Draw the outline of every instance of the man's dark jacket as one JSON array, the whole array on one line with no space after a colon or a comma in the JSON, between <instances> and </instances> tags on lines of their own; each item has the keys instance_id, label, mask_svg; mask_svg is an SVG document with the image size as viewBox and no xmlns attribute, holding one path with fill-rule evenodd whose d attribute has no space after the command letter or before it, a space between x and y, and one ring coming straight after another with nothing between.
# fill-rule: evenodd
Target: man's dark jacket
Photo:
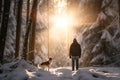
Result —
<instances>
[{"instance_id":1,"label":"man's dark jacket","mask_svg":"<svg viewBox=\"0 0 120 80\"><path fill-rule=\"evenodd\" d=\"M81 48L80 44L78 44L77 40L73 40L75 41L71 44L70 49L70 54L69 55L71 59L71 56L77 56L81 57Z\"/></svg>"}]
</instances>

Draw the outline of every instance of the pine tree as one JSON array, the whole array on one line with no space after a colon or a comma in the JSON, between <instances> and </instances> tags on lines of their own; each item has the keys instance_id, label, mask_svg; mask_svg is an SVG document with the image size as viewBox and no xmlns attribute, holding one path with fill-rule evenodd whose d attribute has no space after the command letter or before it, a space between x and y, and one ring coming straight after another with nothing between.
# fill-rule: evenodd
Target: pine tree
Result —
<instances>
[{"instance_id":1,"label":"pine tree","mask_svg":"<svg viewBox=\"0 0 120 80\"><path fill-rule=\"evenodd\" d=\"M120 25L120 0L118 0L119 12L119 27Z\"/></svg>"},{"instance_id":2,"label":"pine tree","mask_svg":"<svg viewBox=\"0 0 120 80\"><path fill-rule=\"evenodd\" d=\"M35 43L35 36L36 22L37 10L38 0L33 0L33 2L31 14L31 18L32 22L30 26L31 26L31 29L29 30L31 30L29 42L29 52L30 52L28 56L28 60L32 62L34 61L34 57Z\"/></svg>"},{"instance_id":3,"label":"pine tree","mask_svg":"<svg viewBox=\"0 0 120 80\"><path fill-rule=\"evenodd\" d=\"M30 30L30 25L32 25L28 22L31 22L29 20L30 8L30 0L27 0L27 12L26 16L27 14L26 19L26 28L27 28L24 40L23 53L23 57L26 61L27 59L28 47L28 41Z\"/></svg>"},{"instance_id":4,"label":"pine tree","mask_svg":"<svg viewBox=\"0 0 120 80\"><path fill-rule=\"evenodd\" d=\"M15 57L16 59L19 55L20 49L20 39L21 29L22 15L22 10L23 0L19 0L18 3L17 17L17 21L16 32L16 44L15 53Z\"/></svg>"},{"instance_id":5,"label":"pine tree","mask_svg":"<svg viewBox=\"0 0 120 80\"><path fill-rule=\"evenodd\" d=\"M0 23L1 25L1 21L2 11L2 0L0 0ZM1 28L1 27L0 26L0 28Z\"/></svg>"},{"instance_id":6,"label":"pine tree","mask_svg":"<svg viewBox=\"0 0 120 80\"><path fill-rule=\"evenodd\" d=\"M14 15L16 15L16 8L17 4L16 6L17 2L18 1L14 0L14 5L13 12L14 10Z\"/></svg>"},{"instance_id":7,"label":"pine tree","mask_svg":"<svg viewBox=\"0 0 120 80\"><path fill-rule=\"evenodd\" d=\"M3 58L4 52L5 44L7 33L8 24L9 16L10 8L11 0L4 0L4 7L2 19L1 29L0 34L0 63L3 63Z\"/></svg>"}]
</instances>

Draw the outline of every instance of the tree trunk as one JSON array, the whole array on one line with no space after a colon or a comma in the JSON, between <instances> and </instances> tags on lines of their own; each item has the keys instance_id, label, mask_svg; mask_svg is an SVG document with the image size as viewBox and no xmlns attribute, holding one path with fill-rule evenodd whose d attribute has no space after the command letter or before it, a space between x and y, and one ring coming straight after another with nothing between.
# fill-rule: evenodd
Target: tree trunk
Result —
<instances>
[{"instance_id":1,"label":"tree trunk","mask_svg":"<svg viewBox=\"0 0 120 80\"><path fill-rule=\"evenodd\" d=\"M33 51L29 53L28 60L32 62L34 61L34 57L35 43L35 35L36 23L37 9L38 0L34 0L33 3L31 15L32 22L31 25L31 30L30 39L29 44L30 42L29 47L30 48L29 51Z\"/></svg>"},{"instance_id":2,"label":"tree trunk","mask_svg":"<svg viewBox=\"0 0 120 80\"><path fill-rule=\"evenodd\" d=\"M118 0L118 4L119 10L119 28L120 26L120 0Z\"/></svg>"},{"instance_id":3,"label":"tree trunk","mask_svg":"<svg viewBox=\"0 0 120 80\"><path fill-rule=\"evenodd\" d=\"M4 0L4 9L2 19L1 29L0 34L0 63L3 63L3 59L4 53L5 44L7 33L8 24L9 16L10 8L11 0Z\"/></svg>"},{"instance_id":4,"label":"tree trunk","mask_svg":"<svg viewBox=\"0 0 120 80\"><path fill-rule=\"evenodd\" d=\"M15 53L15 57L16 59L19 55L20 49L20 39L21 35L20 37L21 32L21 28L22 16L22 8L23 0L19 0L18 5L17 17L17 21L16 32L16 44Z\"/></svg>"},{"instance_id":5,"label":"tree trunk","mask_svg":"<svg viewBox=\"0 0 120 80\"><path fill-rule=\"evenodd\" d=\"M0 0L0 24L1 26L1 22L2 10L2 0ZM0 28L1 28L1 27L0 26Z\"/></svg>"},{"instance_id":6,"label":"tree trunk","mask_svg":"<svg viewBox=\"0 0 120 80\"><path fill-rule=\"evenodd\" d=\"M28 47L28 41L30 30L30 25L32 25L28 22L30 22L29 19L30 6L30 0L27 0L27 12L26 23L26 27L27 27L25 36L24 40L23 53L23 57L26 61L27 59ZM29 25L29 26L28 27L28 25Z\"/></svg>"},{"instance_id":7,"label":"tree trunk","mask_svg":"<svg viewBox=\"0 0 120 80\"><path fill-rule=\"evenodd\" d=\"M16 15L16 5L17 1L15 0L14 1L14 6L13 11L14 9L14 15Z\"/></svg>"},{"instance_id":8,"label":"tree trunk","mask_svg":"<svg viewBox=\"0 0 120 80\"><path fill-rule=\"evenodd\" d=\"M30 0L27 0L27 12L26 23L28 25L30 12Z\"/></svg>"}]
</instances>

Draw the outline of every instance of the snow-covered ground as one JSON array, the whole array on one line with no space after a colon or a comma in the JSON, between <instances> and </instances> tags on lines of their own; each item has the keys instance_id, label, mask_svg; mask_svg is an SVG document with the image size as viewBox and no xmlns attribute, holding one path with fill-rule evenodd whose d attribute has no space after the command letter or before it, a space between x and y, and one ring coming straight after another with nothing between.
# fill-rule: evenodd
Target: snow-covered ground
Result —
<instances>
[{"instance_id":1,"label":"snow-covered ground","mask_svg":"<svg viewBox=\"0 0 120 80\"><path fill-rule=\"evenodd\" d=\"M27 63L26 61L22 60L20 61L13 62L11 63L5 64L2 66L0 66L0 80L120 80L120 68L114 67L93 67L83 68L79 68L79 70L77 71L71 71L71 67L63 67L55 68L51 68L49 72L42 69L39 69Z\"/></svg>"}]
</instances>

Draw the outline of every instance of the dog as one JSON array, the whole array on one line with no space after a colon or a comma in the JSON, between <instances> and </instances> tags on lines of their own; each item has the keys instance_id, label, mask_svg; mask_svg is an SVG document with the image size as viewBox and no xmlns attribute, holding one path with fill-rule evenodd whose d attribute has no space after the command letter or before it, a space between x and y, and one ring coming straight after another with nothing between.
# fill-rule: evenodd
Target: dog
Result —
<instances>
[{"instance_id":1,"label":"dog","mask_svg":"<svg viewBox=\"0 0 120 80\"><path fill-rule=\"evenodd\" d=\"M49 70L49 68L52 61L52 58L49 58L49 60L45 62L43 62L39 65L45 70L45 68L48 72Z\"/></svg>"}]
</instances>

